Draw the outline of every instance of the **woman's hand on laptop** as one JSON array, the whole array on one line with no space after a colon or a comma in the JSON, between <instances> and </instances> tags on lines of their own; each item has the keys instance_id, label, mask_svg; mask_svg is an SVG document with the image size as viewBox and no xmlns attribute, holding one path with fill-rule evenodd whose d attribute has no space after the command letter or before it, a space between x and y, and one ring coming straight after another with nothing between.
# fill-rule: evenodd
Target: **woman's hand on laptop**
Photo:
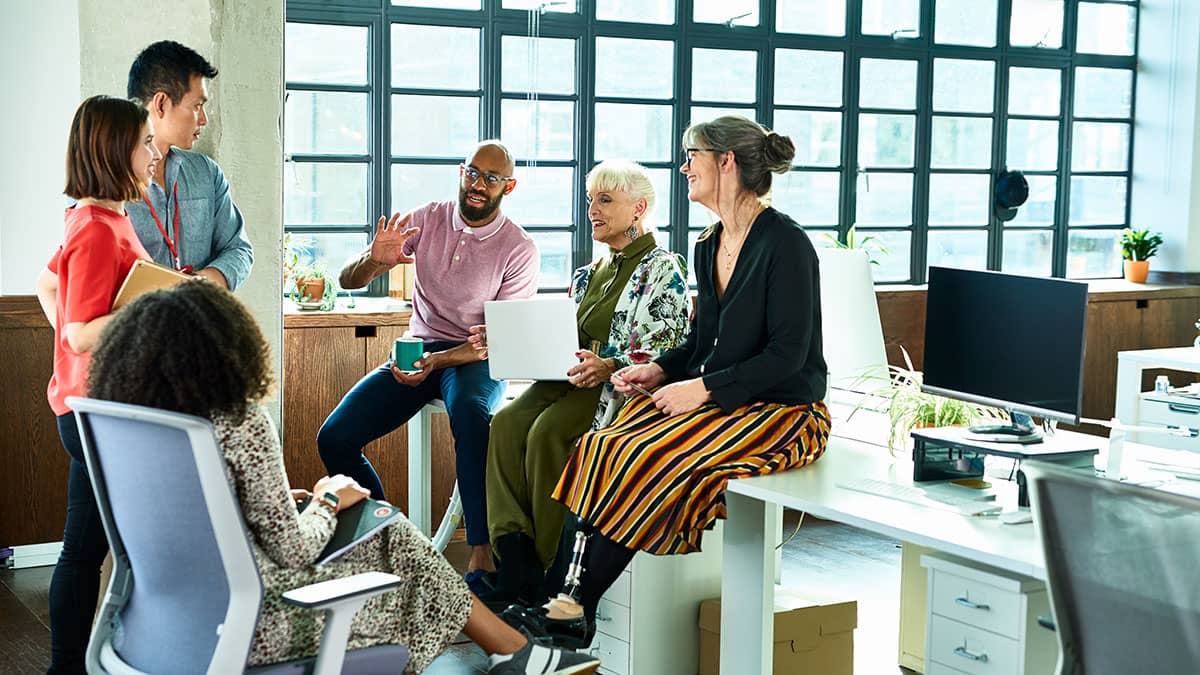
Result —
<instances>
[{"instance_id":1,"label":"woman's hand on laptop","mask_svg":"<svg viewBox=\"0 0 1200 675\"><path fill-rule=\"evenodd\" d=\"M602 359L589 350L577 350L574 355L582 362L567 371L568 381L578 388L591 388L599 386L611 376L614 370L612 362L607 359Z\"/></svg>"},{"instance_id":2,"label":"woman's hand on laptop","mask_svg":"<svg viewBox=\"0 0 1200 675\"><path fill-rule=\"evenodd\" d=\"M468 330L470 334L467 339L467 343L474 349L480 360L486 360L488 357L488 350L486 325L482 324L469 326Z\"/></svg>"},{"instance_id":3,"label":"woman's hand on laptop","mask_svg":"<svg viewBox=\"0 0 1200 675\"><path fill-rule=\"evenodd\" d=\"M631 365L621 369L612 375L610 379L616 391L627 394L636 390L651 390L666 381L666 374L657 363Z\"/></svg>"}]
</instances>

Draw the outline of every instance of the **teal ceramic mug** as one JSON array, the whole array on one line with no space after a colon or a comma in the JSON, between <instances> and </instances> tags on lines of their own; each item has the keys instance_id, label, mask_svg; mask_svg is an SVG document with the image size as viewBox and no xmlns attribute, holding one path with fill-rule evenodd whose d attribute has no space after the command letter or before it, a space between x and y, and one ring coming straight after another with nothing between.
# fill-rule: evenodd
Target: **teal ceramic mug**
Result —
<instances>
[{"instance_id":1,"label":"teal ceramic mug","mask_svg":"<svg viewBox=\"0 0 1200 675\"><path fill-rule=\"evenodd\" d=\"M393 362L398 369L405 372L419 372L421 369L414 367L414 362L422 358L424 351L424 341L418 338L405 336L396 338L393 348Z\"/></svg>"}]
</instances>

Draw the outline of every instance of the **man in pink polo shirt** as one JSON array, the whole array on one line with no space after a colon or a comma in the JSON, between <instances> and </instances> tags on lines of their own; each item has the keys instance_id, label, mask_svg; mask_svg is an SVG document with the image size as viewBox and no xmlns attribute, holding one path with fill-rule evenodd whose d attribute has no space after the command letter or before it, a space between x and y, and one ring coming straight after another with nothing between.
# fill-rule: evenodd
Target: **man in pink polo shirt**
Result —
<instances>
[{"instance_id":1,"label":"man in pink polo shirt","mask_svg":"<svg viewBox=\"0 0 1200 675\"><path fill-rule=\"evenodd\" d=\"M500 202L516 185L512 155L497 141L483 141L460 168L461 180L457 201L429 202L402 217L380 218L375 237L365 252L342 267L340 282L344 288L360 288L399 263L415 263L416 276L410 334L425 341L426 356L416 363L422 371L409 375L388 362L358 381L324 422L317 436L318 450L329 473L351 476L377 499L386 498L379 478L361 448L404 424L428 402L438 397L445 402L456 447L456 471L467 527L467 543L473 547L468 572L492 567L486 515L485 475L490 415L502 396L505 384L490 379L488 366L466 342L469 326L483 323L484 301L533 297L536 291L539 262L537 248L528 234L499 211Z\"/></svg>"}]
</instances>

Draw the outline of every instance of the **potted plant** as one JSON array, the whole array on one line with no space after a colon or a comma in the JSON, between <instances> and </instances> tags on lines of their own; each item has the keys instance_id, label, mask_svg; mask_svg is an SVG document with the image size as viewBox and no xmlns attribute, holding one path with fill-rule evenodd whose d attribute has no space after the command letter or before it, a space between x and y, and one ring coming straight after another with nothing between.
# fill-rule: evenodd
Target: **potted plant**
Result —
<instances>
[{"instance_id":1,"label":"potted plant","mask_svg":"<svg viewBox=\"0 0 1200 675\"><path fill-rule=\"evenodd\" d=\"M1159 246L1163 243L1162 237L1157 233L1152 233L1147 229L1134 229L1126 228L1122 233L1119 243L1124 261L1124 276L1127 281L1138 283L1144 283L1147 278L1149 267L1149 259L1155 255Z\"/></svg>"},{"instance_id":2,"label":"potted plant","mask_svg":"<svg viewBox=\"0 0 1200 675\"><path fill-rule=\"evenodd\" d=\"M291 275L292 281L291 294L294 301L303 308L319 308L323 310L331 310L337 293L334 279L328 274L325 263L321 261L297 264L293 269Z\"/></svg>"},{"instance_id":3,"label":"potted plant","mask_svg":"<svg viewBox=\"0 0 1200 675\"><path fill-rule=\"evenodd\" d=\"M842 249L857 249L865 252L870 263L878 265L878 261L874 259L872 253L876 251L885 254L889 252L878 237L871 235L859 236L856 231L856 226L852 225L847 229L845 240L839 239L836 235L829 233L824 233L824 238L832 243L835 248Z\"/></svg>"}]
</instances>

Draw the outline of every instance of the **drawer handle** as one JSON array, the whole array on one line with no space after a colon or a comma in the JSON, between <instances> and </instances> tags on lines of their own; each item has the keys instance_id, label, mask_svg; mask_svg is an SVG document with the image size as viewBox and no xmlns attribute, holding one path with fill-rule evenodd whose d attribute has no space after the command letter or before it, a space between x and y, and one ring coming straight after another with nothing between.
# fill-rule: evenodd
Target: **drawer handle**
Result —
<instances>
[{"instance_id":1,"label":"drawer handle","mask_svg":"<svg viewBox=\"0 0 1200 675\"><path fill-rule=\"evenodd\" d=\"M953 654L977 662L985 663L989 660L987 654L982 652L977 653L969 651L965 646L955 647Z\"/></svg>"},{"instance_id":2,"label":"drawer handle","mask_svg":"<svg viewBox=\"0 0 1200 675\"><path fill-rule=\"evenodd\" d=\"M1168 409L1173 412L1195 415L1200 414L1200 406L1196 406L1176 403L1168 403Z\"/></svg>"},{"instance_id":3,"label":"drawer handle","mask_svg":"<svg viewBox=\"0 0 1200 675\"><path fill-rule=\"evenodd\" d=\"M967 608L987 611L990 610L990 605L986 604L972 602L967 598L963 597L959 597L954 601L959 605Z\"/></svg>"},{"instance_id":4,"label":"drawer handle","mask_svg":"<svg viewBox=\"0 0 1200 675\"><path fill-rule=\"evenodd\" d=\"M595 617L595 620L599 622L609 622L613 621L613 617L603 615L598 612Z\"/></svg>"}]
</instances>

